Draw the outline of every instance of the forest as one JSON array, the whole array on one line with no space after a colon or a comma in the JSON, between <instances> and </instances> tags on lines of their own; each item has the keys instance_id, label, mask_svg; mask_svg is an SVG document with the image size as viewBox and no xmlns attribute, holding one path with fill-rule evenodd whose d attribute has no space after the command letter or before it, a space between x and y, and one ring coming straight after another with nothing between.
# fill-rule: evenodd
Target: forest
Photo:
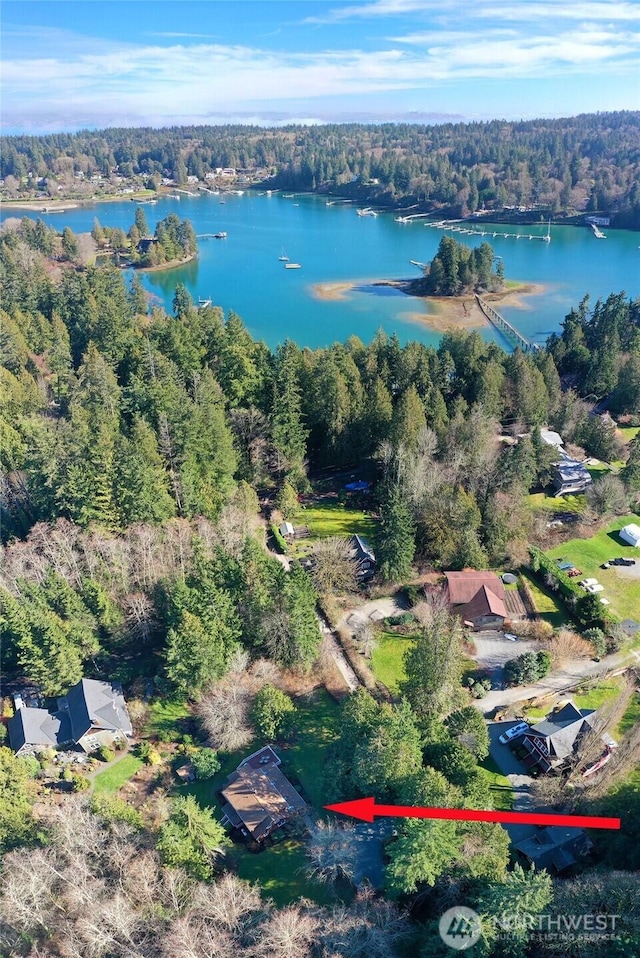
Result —
<instances>
[{"instance_id":1,"label":"forest","mask_svg":"<svg viewBox=\"0 0 640 958\"><path fill-rule=\"evenodd\" d=\"M526 918L554 907L632 913L638 845L625 838L600 851L598 882L577 875L566 881L510 863L507 833L498 825L410 821L389 837L382 896L362 888L348 898L278 904L232 871L230 842L211 806L171 790L172 772L162 775L163 749L192 758L198 779L211 780L225 758L253 742L300 735L302 707L286 682L322 682L321 631L317 610L346 568L343 556L319 547L312 573L267 549L261 501L294 515L320 475L367 466L372 488L366 507L378 522L375 543L381 584L407 584L417 566L434 570L525 566L541 526L530 506L529 493L547 486L555 453L542 440L539 427L550 426L586 455L621 463L619 473L597 480L589 504L593 516L622 515L640 500L640 439L625 447L611 422L594 413L594 394L631 428L640 425L640 304L619 291L592 305L586 297L567 316L546 350L506 353L476 333L445 333L437 349L384 334L311 351L288 340L274 350L252 339L240 317L211 305L195 306L184 286L177 286L171 314L149 305L138 278L110 265L81 267L74 256L73 239L26 220L7 223L0 232L2 505L1 670L10 688L32 683L46 698L61 695L86 674L123 683L140 742L134 756L141 767L161 769L148 801L134 807L118 795L82 797L90 779L66 769L54 783L66 804L43 803L36 788L50 774L51 756L21 758L0 747L0 849L6 853L1 902L10 919L0 934L0 949L12 956L281 956L285 958L445 955L434 916L450 905L469 901L487 920L477 954L505 956L562 955L549 940L538 947ZM486 786L487 728L463 684L465 641L459 618L424 602L415 614L415 633L397 698L362 688L336 706L323 779L312 784L327 802L374 792L379 800L476 808L492 804ZM333 823L316 823L309 842L307 870L331 889L353 877L354 833ZM181 702L189 731L144 732L156 703ZM623 641L603 606L590 604L586 623L610 642ZM633 795L623 790L590 798L586 806L604 812L633 808ZM623 940L608 945L607 955L632 955L640 934L631 917ZM158 240L171 256L181 226L173 221L158 225ZM94 134L49 139L48 149L69 149L96 140ZM491 260L481 247L473 267L482 281ZM139 210L127 243L148 233ZM523 918L505 931L498 920L505 911ZM115 239L96 223L94 241ZM606 953L590 942L585 958ZM359 592L352 566L347 591Z\"/></svg>"},{"instance_id":2,"label":"forest","mask_svg":"<svg viewBox=\"0 0 640 958\"><path fill-rule=\"evenodd\" d=\"M7 199L27 195L38 180L52 197L80 188L78 176L95 192L92 175L107 181L117 172L124 179L137 177L156 190L164 176L181 186L191 175L202 181L207 173L224 168L248 172L273 188L302 191L328 191L384 206L396 207L420 204L420 208L464 216L481 209L502 211L503 207L535 208L553 216L598 211L614 217L615 227L640 229L640 113L629 111L580 115L572 118L423 125L402 123L374 125L347 124L271 129L240 126L119 129L39 136L13 136L0 138L0 171Z\"/></svg>"}]
</instances>

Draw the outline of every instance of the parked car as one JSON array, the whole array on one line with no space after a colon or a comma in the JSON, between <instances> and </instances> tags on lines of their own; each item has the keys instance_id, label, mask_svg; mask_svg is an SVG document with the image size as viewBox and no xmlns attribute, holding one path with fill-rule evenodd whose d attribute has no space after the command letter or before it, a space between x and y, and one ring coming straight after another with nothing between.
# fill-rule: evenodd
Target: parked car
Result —
<instances>
[{"instance_id":1,"label":"parked car","mask_svg":"<svg viewBox=\"0 0 640 958\"><path fill-rule=\"evenodd\" d=\"M506 744L523 735L529 728L528 723L522 721L506 730L503 734L499 736L499 743Z\"/></svg>"},{"instance_id":2,"label":"parked car","mask_svg":"<svg viewBox=\"0 0 640 958\"><path fill-rule=\"evenodd\" d=\"M597 583L591 584L585 586L586 591L592 594L598 593L604 590L604 585Z\"/></svg>"},{"instance_id":3,"label":"parked car","mask_svg":"<svg viewBox=\"0 0 640 958\"><path fill-rule=\"evenodd\" d=\"M519 641L518 637L514 634L505 632L504 634L504 638L509 641L515 642Z\"/></svg>"}]
</instances>

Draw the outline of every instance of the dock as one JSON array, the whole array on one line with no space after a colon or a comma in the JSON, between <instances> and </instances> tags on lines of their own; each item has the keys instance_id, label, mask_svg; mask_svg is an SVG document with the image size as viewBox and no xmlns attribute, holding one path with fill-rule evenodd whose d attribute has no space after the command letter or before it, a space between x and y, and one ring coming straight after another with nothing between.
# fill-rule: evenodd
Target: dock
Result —
<instances>
[{"instance_id":1,"label":"dock","mask_svg":"<svg viewBox=\"0 0 640 958\"><path fill-rule=\"evenodd\" d=\"M546 234L530 234L509 232L505 233L496 230L471 228L467 224L465 220L441 220L441 221L426 223L426 227L441 229L451 232L456 232L462 234L475 235L484 237L501 238L510 238L540 241L548 243L551 241L550 230L550 223ZM396 218L396 222L410 222L412 218Z\"/></svg>"},{"instance_id":2,"label":"dock","mask_svg":"<svg viewBox=\"0 0 640 958\"><path fill-rule=\"evenodd\" d=\"M508 338L515 341L516 345L520 347L523 352L527 352L540 349L540 345L532 343L525 337L493 307L476 294L475 298L480 309L492 326Z\"/></svg>"}]
</instances>

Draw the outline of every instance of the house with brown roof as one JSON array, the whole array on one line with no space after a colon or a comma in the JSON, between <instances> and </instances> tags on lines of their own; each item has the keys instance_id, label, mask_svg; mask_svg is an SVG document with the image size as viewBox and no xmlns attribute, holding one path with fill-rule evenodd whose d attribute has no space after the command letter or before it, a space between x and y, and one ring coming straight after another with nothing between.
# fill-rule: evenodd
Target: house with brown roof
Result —
<instances>
[{"instance_id":1,"label":"house with brown roof","mask_svg":"<svg viewBox=\"0 0 640 958\"><path fill-rule=\"evenodd\" d=\"M281 760L271 746L265 746L242 761L235 771L229 775L221 793L224 803L222 807L223 825L238 829L259 843L263 841L274 831L299 814L308 806L280 769Z\"/></svg>"},{"instance_id":2,"label":"house with brown roof","mask_svg":"<svg viewBox=\"0 0 640 958\"><path fill-rule=\"evenodd\" d=\"M505 602L506 597L503 583L495 573L475 570L467 570L456 572L445 572L449 602L453 611L461 617L465 625L477 630L501 628L508 614Z\"/></svg>"}]
</instances>

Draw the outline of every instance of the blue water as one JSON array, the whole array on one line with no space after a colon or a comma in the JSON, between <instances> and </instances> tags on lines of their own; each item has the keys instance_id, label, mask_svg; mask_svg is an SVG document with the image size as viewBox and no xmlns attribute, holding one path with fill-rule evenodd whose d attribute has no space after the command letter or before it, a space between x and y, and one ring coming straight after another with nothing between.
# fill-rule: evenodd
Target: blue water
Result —
<instances>
[{"instance_id":1,"label":"blue water","mask_svg":"<svg viewBox=\"0 0 640 958\"><path fill-rule=\"evenodd\" d=\"M397 333L402 343L413 338L433 345L441 338L415 320L428 312L427 303L389 288L372 286L377 279L419 277L419 271L409 261L429 262L437 250L443 231L426 227L418 221L409 225L394 223L394 213L358 217L352 204L327 205L324 198L313 196L286 197L248 192L241 196L226 195L222 204L216 196L161 198L155 206L143 206L150 228L171 210L191 220L197 233L228 232L227 240L201 240L198 260L172 271L141 274L145 287L170 309L176 284L183 281L196 301L209 298L226 311L233 309L241 316L251 333L274 347L288 337L302 346L316 347L342 341L354 333L367 343L379 327ZM498 236L453 235L471 247L488 240L503 259L506 279L543 284L544 293L523 298L522 305L500 308L504 315L532 341L543 342L552 331L558 330L566 312L588 292L593 300L623 290L630 296L640 296L640 234L603 228L608 239L597 240L589 228L552 227L552 243L503 237L515 227L491 226ZM135 204L125 200L53 214L32 213L60 231L66 224L76 233L90 230L97 215L103 225L128 229L135 217ZM314 284L356 280L357 288L340 300L321 300L314 294ZM290 261L302 264L300 270L285 270L278 258L284 250ZM509 345L492 329L482 329L482 336ZM544 235L546 224L521 228L523 232Z\"/></svg>"}]
</instances>

